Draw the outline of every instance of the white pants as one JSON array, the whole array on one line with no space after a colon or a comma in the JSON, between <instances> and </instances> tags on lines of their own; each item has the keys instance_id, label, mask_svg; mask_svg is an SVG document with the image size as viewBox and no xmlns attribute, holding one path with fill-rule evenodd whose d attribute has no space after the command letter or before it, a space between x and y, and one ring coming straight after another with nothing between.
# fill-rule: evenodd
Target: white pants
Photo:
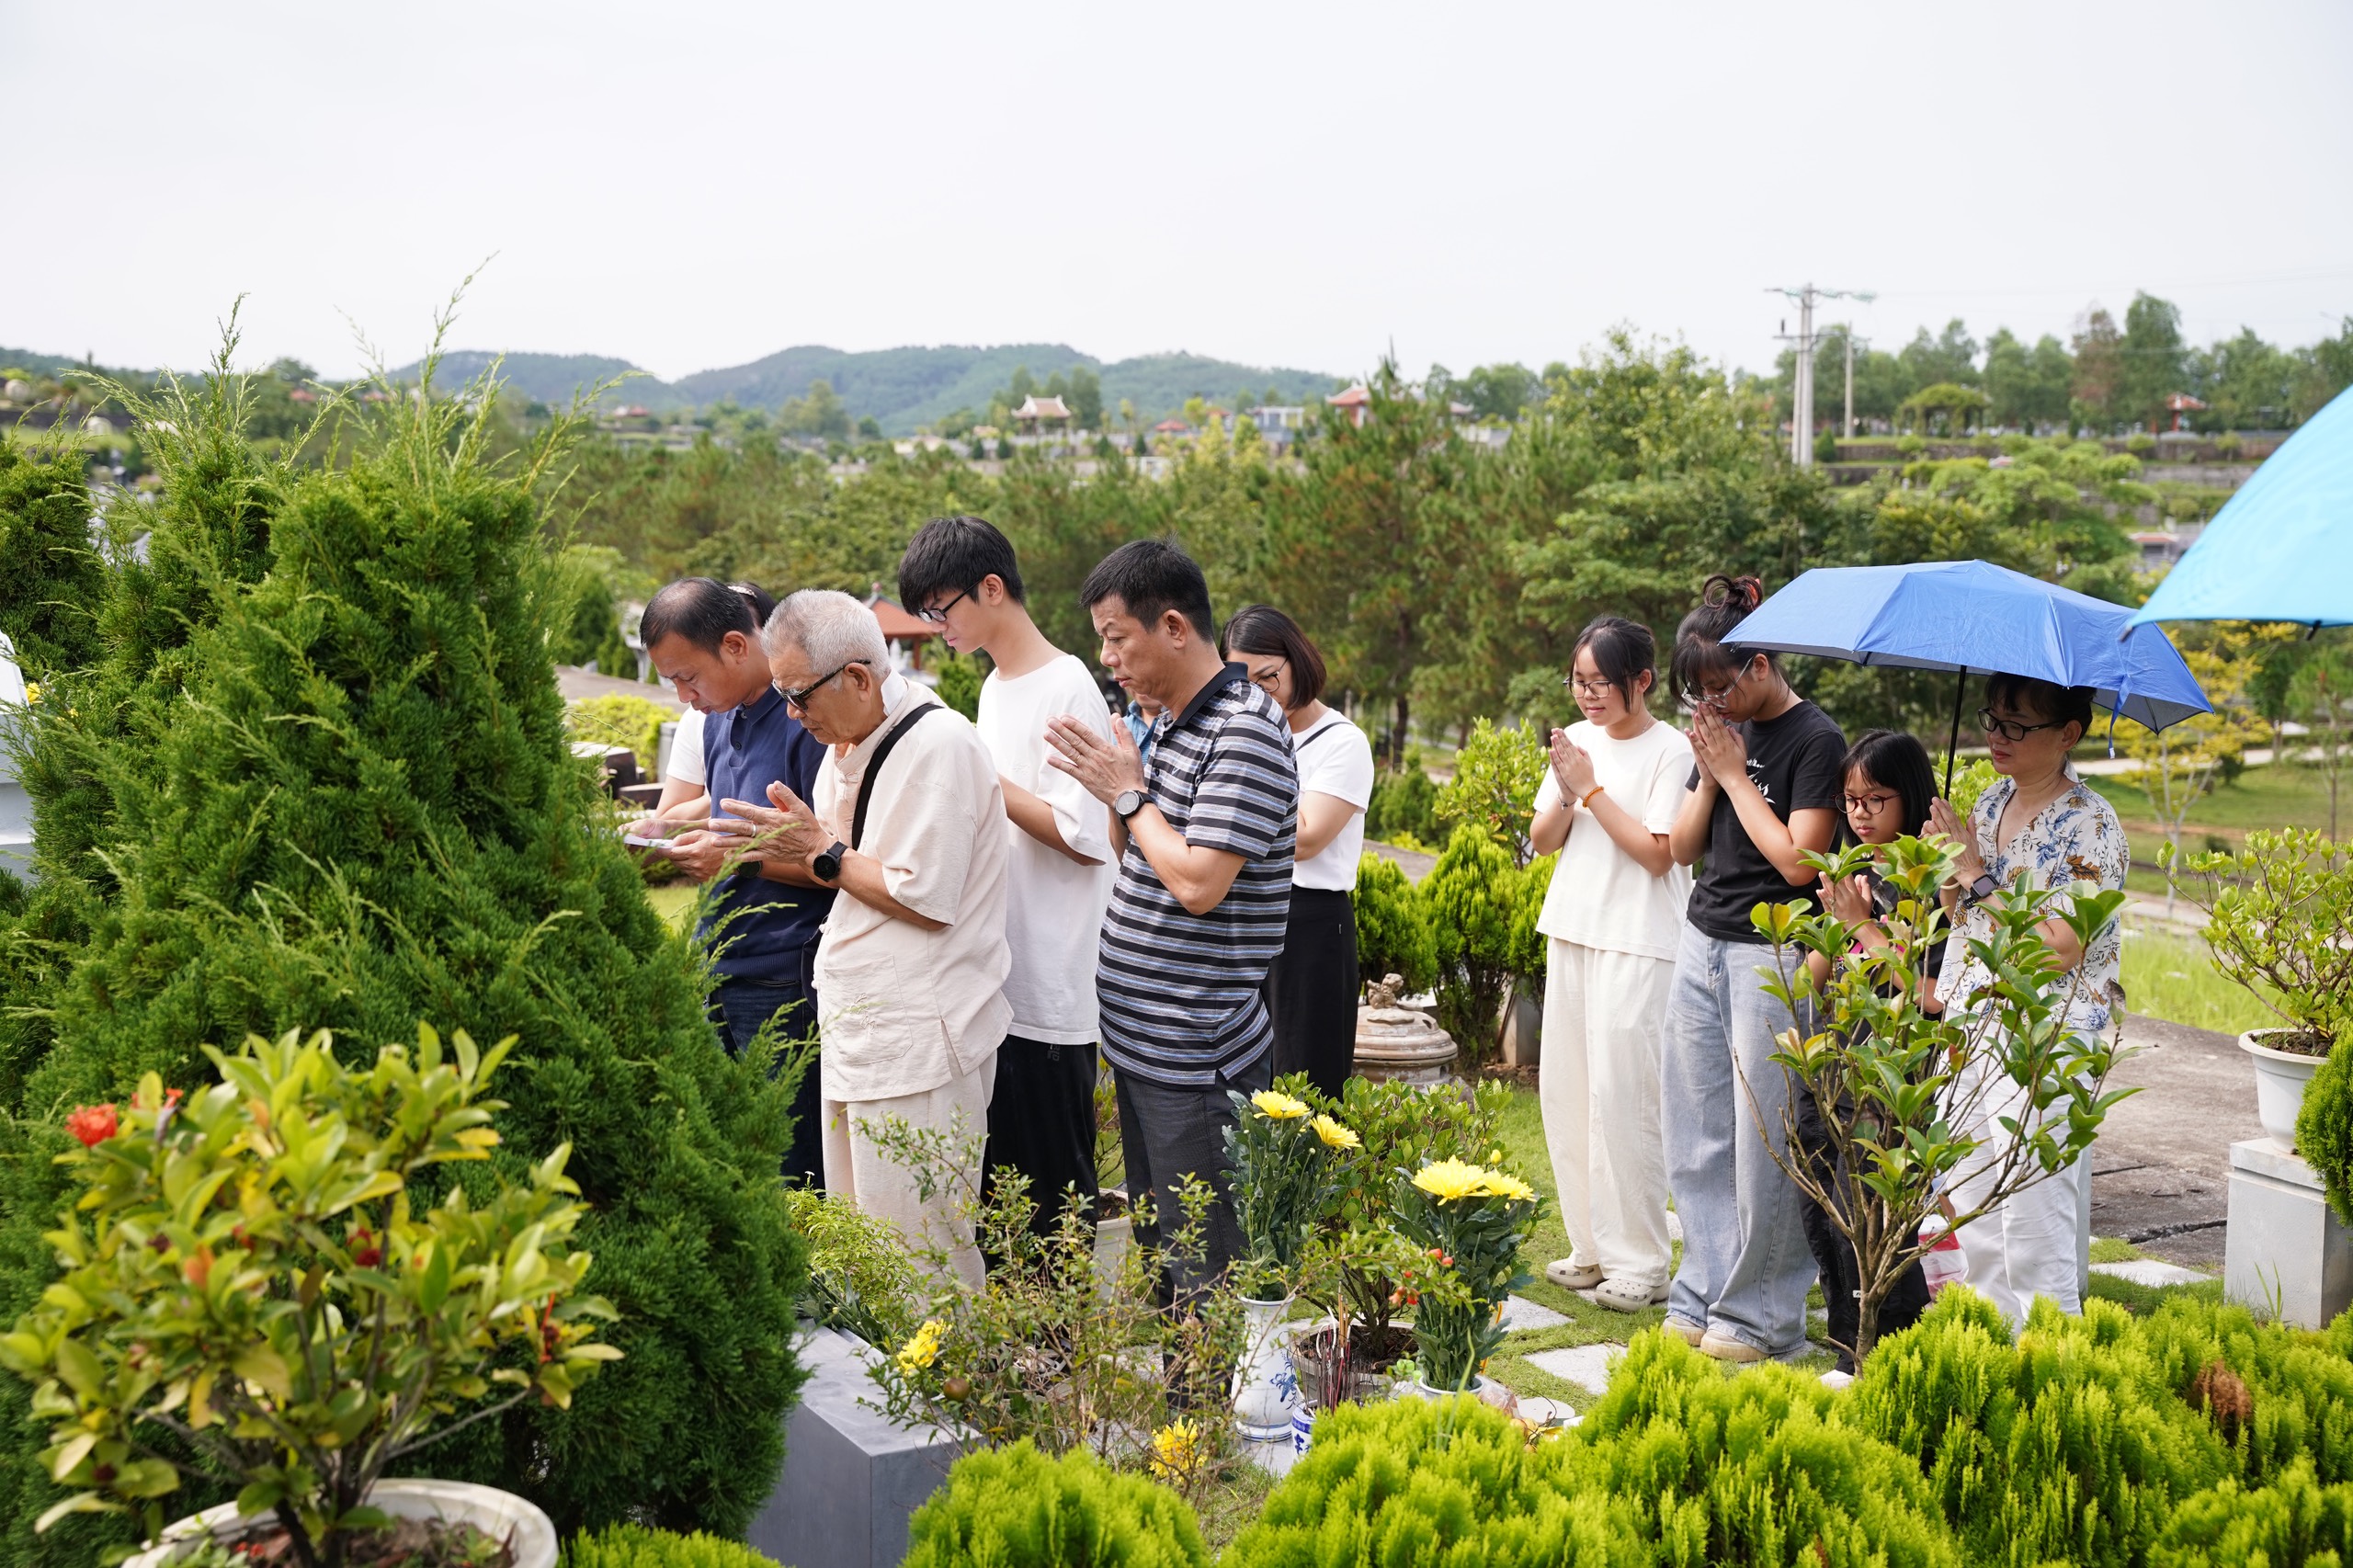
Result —
<instances>
[{"instance_id":1,"label":"white pants","mask_svg":"<svg viewBox=\"0 0 2353 1568\"><path fill-rule=\"evenodd\" d=\"M979 1163L995 1073L995 1053L979 1066L930 1091L874 1100L822 1099L824 1172L827 1191L844 1197L864 1213L892 1221L915 1248L945 1251L955 1275L972 1290L982 1287L985 1273L969 1215L960 1211L979 1188ZM973 1162L925 1200L913 1171L889 1158L875 1139L892 1117L915 1127L949 1130L968 1142Z\"/></svg>"},{"instance_id":2,"label":"white pants","mask_svg":"<svg viewBox=\"0 0 2353 1568\"><path fill-rule=\"evenodd\" d=\"M1607 1277L1654 1291L1669 1278L1672 1255L1667 1228L1667 1182L1661 1118L1661 1079L1665 1015L1675 962L1550 939L1539 1079L1540 1107L1563 1224L1571 1241L1573 1264L1599 1267Z\"/></svg>"},{"instance_id":3,"label":"white pants","mask_svg":"<svg viewBox=\"0 0 2353 1568\"><path fill-rule=\"evenodd\" d=\"M2022 1326L2034 1298L2048 1295L2066 1314L2079 1314L2087 1278L2090 1155L2088 1151L2070 1165L2006 1199L1956 1233L1965 1267L1961 1281L1996 1305L2015 1329ZM1984 1096L1971 1124L1961 1130L1980 1142L1982 1153L1962 1165L1949 1192L1957 1212L1965 1212L1981 1203L1992 1186L1991 1163L2012 1136L1998 1119L2026 1115L2025 1094L2005 1079Z\"/></svg>"}]
</instances>

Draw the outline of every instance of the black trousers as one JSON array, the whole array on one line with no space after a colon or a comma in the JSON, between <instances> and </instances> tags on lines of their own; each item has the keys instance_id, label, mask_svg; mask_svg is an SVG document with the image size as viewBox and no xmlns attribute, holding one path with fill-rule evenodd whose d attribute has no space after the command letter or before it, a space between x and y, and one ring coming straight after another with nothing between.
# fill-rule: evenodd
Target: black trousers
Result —
<instances>
[{"instance_id":1,"label":"black trousers","mask_svg":"<svg viewBox=\"0 0 2353 1568\"><path fill-rule=\"evenodd\" d=\"M1857 1369L1851 1354L1859 1324L1859 1271L1854 1248L1821 1206L1806 1199L1802 1206L1802 1221L1809 1247L1816 1263L1826 1312L1828 1335L1836 1347L1837 1369L1851 1373ZM1814 1095L1800 1087L1793 1095L1799 1150L1813 1175L1835 1195L1842 1189L1832 1178L1844 1178ZM1921 1265L1915 1260L1905 1267L1880 1304L1875 1333L1879 1338L1914 1324L1930 1305L1930 1295ZM1916 1227L1905 1244L1917 1240Z\"/></svg>"},{"instance_id":2,"label":"black trousers","mask_svg":"<svg viewBox=\"0 0 2353 1568\"><path fill-rule=\"evenodd\" d=\"M1233 1205L1224 1139L1238 1117L1229 1092L1254 1093L1269 1085L1269 1058L1265 1055L1232 1077L1208 1086L1166 1085L1124 1073L1118 1074L1117 1092L1128 1192L1132 1199L1151 1194L1155 1210L1153 1225L1135 1224L1135 1244L1154 1248L1182 1230L1188 1221L1178 1193L1188 1176L1211 1184L1215 1195L1202 1233L1202 1256L1196 1259L1168 1259L1162 1285L1176 1298L1190 1298L1211 1285L1241 1256L1242 1241Z\"/></svg>"},{"instance_id":3,"label":"black trousers","mask_svg":"<svg viewBox=\"0 0 2353 1568\"><path fill-rule=\"evenodd\" d=\"M813 947L787 960L780 975L760 979L722 977L710 994L710 1013L729 1055L738 1057L771 1016L785 1014L779 1027L788 1041L813 1037L816 1031L817 998L813 986ZM797 1086L791 1108L792 1131L783 1170L784 1177L821 1190L824 1187L819 1063L813 1056Z\"/></svg>"},{"instance_id":4,"label":"black trousers","mask_svg":"<svg viewBox=\"0 0 2353 1568\"><path fill-rule=\"evenodd\" d=\"M1269 969L1263 989L1274 1032L1272 1072L1275 1076L1304 1071L1319 1093L1337 1098L1352 1069L1359 980L1356 922L1350 892L1292 887L1285 946Z\"/></svg>"},{"instance_id":5,"label":"black trousers","mask_svg":"<svg viewBox=\"0 0 2353 1568\"><path fill-rule=\"evenodd\" d=\"M1029 1178L1028 1197L1034 1205L1029 1229L1040 1238L1053 1234L1073 1195L1086 1214L1094 1215L1098 1190L1096 1154L1095 1090L1097 1078L1097 1052L1095 1044L1057 1044L1007 1036L998 1050L984 1157L984 1190L993 1193L999 1171L1016 1172Z\"/></svg>"}]
</instances>

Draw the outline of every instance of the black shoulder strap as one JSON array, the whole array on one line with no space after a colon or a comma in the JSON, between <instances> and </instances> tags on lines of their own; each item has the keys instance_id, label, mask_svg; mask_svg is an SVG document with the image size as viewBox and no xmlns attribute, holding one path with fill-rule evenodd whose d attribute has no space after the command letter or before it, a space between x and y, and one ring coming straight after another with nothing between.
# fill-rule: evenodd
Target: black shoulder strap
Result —
<instances>
[{"instance_id":1,"label":"black shoulder strap","mask_svg":"<svg viewBox=\"0 0 2353 1568\"><path fill-rule=\"evenodd\" d=\"M867 764L861 780L854 811L851 847L857 848L861 841L870 799L883 763L902 737L916 722L943 705L935 701L923 703L903 718L885 733Z\"/></svg>"},{"instance_id":2,"label":"black shoulder strap","mask_svg":"<svg viewBox=\"0 0 2353 1568\"><path fill-rule=\"evenodd\" d=\"M1296 755L1318 739L1339 729L1350 722L1343 717L1335 722L1319 726L1304 736L1298 738L1294 743L1294 754Z\"/></svg>"}]
</instances>

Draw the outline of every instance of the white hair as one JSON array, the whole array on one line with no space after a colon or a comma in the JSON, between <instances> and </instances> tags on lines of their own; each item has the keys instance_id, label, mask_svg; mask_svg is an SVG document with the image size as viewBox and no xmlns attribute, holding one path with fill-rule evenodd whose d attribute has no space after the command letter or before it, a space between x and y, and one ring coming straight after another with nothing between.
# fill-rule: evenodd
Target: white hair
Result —
<instances>
[{"instance_id":1,"label":"white hair","mask_svg":"<svg viewBox=\"0 0 2353 1568\"><path fill-rule=\"evenodd\" d=\"M890 673L890 653L880 624L871 608L848 594L835 590L804 589L788 596L772 613L762 632L764 649L772 656L785 646L801 651L815 675L858 662L867 663L879 676Z\"/></svg>"}]
</instances>

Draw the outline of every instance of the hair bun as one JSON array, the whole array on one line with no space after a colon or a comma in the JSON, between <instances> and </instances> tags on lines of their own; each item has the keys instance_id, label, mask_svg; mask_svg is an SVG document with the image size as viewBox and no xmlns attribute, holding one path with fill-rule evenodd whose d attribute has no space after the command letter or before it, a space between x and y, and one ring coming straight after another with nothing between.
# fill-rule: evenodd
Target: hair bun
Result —
<instances>
[{"instance_id":1,"label":"hair bun","mask_svg":"<svg viewBox=\"0 0 2353 1568\"><path fill-rule=\"evenodd\" d=\"M1735 576L1725 574L1716 574L1709 577L1702 590L1702 604L1711 607L1723 607L1745 611L1754 610L1761 604L1764 595L1761 579L1753 575Z\"/></svg>"}]
</instances>

